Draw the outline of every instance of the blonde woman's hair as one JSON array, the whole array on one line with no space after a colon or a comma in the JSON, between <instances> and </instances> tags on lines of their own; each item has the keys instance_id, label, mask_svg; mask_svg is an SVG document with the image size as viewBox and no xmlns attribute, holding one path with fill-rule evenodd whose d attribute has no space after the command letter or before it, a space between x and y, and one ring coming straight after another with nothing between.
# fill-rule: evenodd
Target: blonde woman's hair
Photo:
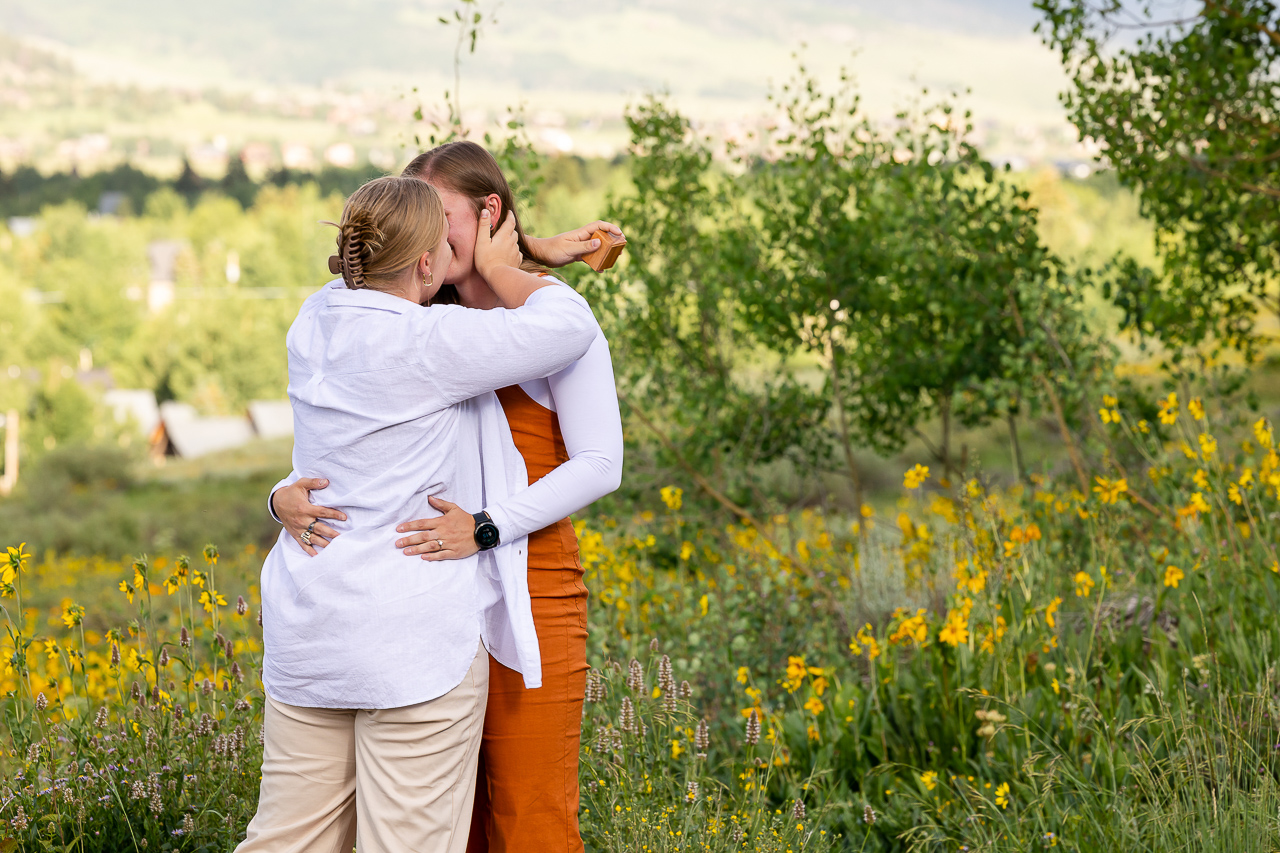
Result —
<instances>
[{"instance_id":1,"label":"blonde woman's hair","mask_svg":"<svg viewBox=\"0 0 1280 853\"><path fill-rule=\"evenodd\" d=\"M436 252L447 233L447 224L442 203L434 188L422 181L411 178L388 176L369 181L353 193L345 203L337 235L338 266L346 286L352 289L386 290L426 252Z\"/></svg>"}]
</instances>

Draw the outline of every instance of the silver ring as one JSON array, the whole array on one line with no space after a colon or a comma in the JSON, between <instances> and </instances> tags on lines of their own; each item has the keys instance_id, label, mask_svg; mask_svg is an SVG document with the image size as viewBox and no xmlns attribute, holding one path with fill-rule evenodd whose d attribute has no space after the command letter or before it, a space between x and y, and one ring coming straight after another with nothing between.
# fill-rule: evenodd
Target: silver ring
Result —
<instances>
[{"instance_id":1,"label":"silver ring","mask_svg":"<svg viewBox=\"0 0 1280 853\"><path fill-rule=\"evenodd\" d=\"M319 519L317 518L310 523L306 529L308 533L312 533L316 524L317 524Z\"/></svg>"},{"instance_id":2,"label":"silver ring","mask_svg":"<svg viewBox=\"0 0 1280 853\"><path fill-rule=\"evenodd\" d=\"M299 536L301 542L305 545L310 545L312 534L310 527Z\"/></svg>"},{"instance_id":3,"label":"silver ring","mask_svg":"<svg viewBox=\"0 0 1280 853\"><path fill-rule=\"evenodd\" d=\"M443 550L444 548L444 544L442 540L438 539L436 540L438 547L437 551L438 550Z\"/></svg>"}]
</instances>

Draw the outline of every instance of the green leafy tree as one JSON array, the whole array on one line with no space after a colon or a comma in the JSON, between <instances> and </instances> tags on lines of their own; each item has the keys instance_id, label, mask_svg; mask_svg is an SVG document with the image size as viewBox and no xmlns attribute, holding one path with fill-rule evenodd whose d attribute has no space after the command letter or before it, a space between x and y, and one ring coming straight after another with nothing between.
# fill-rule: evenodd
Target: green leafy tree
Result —
<instances>
[{"instance_id":1,"label":"green leafy tree","mask_svg":"<svg viewBox=\"0 0 1280 853\"><path fill-rule=\"evenodd\" d=\"M1038 239L1035 212L1024 193L1002 179L964 138L970 127L946 101L899 115L897 129L888 133L867 120L848 78L830 95L803 71L784 91L785 131L768 140L769 160L759 165L751 195L759 211L760 235L770 259L744 309L756 324L769 330L771 347L787 356L799 346L816 354L824 365L836 436L857 492L861 488L853 448L862 445L883 454L898 452L911 437L921 440L948 475L961 467L952 446L956 426L976 427L1000 416L1008 422L1015 461L1021 467L1015 418L1051 408L1078 470L1084 471L1067 419L1082 388L1106 350L1082 321L1080 285ZM939 423L937 435L925 433L929 422Z\"/></svg>"},{"instance_id":2,"label":"green leafy tree","mask_svg":"<svg viewBox=\"0 0 1280 853\"><path fill-rule=\"evenodd\" d=\"M615 201L608 215L627 229L629 264L621 273L592 278L593 302L613 348L626 413L659 437L661 463L682 470L725 507L745 517L744 503L761 503L761 466L784 457L811 461L824 453L825 432L820 428L827 406L821 394L799 382L743 320L743 283L759 254L742 210L739 185L713 163L711 142L695 133L688 120L658 99L649 99L627 117L632 136L632 192Z\"/></svg>"},{"instance_id":3,"label":"green leafy tree","mask_svg":"<svg viewBox=\"0 0 1280 853\"><path fill-rule=\"evenodd\" d=\"M1072 83L1062 99L1081 134L1097 141L1122 182L1140 192L1143 213L1156 224L1163 276L1126 261L1111 296L1124 311L1127 325L1177 348L1213 339L1251 352L1257 344L1256 316L1260 310L1280 316L1280 117L1280 9L1273 0L1205 0L1193 9L1156 2L1123 3L1119 0L1036 0L1045 17L1038 27L1046 43L1057 49Z\"/></svg>"}]
</instances>

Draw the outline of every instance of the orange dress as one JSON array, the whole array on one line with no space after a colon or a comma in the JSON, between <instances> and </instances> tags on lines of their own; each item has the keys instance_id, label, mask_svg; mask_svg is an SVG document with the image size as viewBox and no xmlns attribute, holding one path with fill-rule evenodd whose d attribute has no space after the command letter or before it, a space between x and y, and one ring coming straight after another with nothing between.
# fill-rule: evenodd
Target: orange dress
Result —
<instances>
[{"instance_id":1,"label":"orange dress","mask_svg":"<svg viewBox=\"0 0 1280 853\"><path fill-rule=\"evenodd\" d=\"M579 853L584 850L578 823L578 781L581 720L586 682L587 597L576 534L568 517L528 536L528 580L542 663L543 687L527 691L520 674L490 658L490 681L468 853ZM556 413L542 407L517 385L497 390L517 448L526 462L530 485L569 459Z\"/></svg>"}]
</instances>

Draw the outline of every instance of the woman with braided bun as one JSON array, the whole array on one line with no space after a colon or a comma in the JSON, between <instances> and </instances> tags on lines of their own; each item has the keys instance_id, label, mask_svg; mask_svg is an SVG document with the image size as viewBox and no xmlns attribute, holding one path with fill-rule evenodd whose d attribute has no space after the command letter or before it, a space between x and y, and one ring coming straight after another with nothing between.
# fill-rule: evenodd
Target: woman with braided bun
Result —
<instances>
[{"instance_id":1,"label":"woman with braided bun","mask_svg":"<svg viewBox=\"0 0 1280 853\"><path fill-rule=\"evenodd\" d=\"M452 260L443 205L434 188L414 179L386 176L362 186L345 204L337 239L342 276L306 300L288 334L289 390L295 421L294 466L297 473L329 477L320 499L343 514L342 535L313 557L305 547L311 533L284 531L263 564L262 583L266 709L260 806L238 851L299 851L435 851L461 853L466 847L492 654L534 688L540 684L541 669L525 571L526 539L509 535L504 546L460 556L446 566L431 566L393 546L398 521L432 514L430 500L483 508L528 486L494 389L559 372L586 353L599 329L590 312L569 289L523 271L513 216L494 232L486 215L477 225L475 259L503 306L491 312L431 303Z\"/></svg>"},{"instance_id":2,"label":"woman with braided bun","mask_svg":"<svg viewBox=\"0 0 1280 853\"><path fill-rule=\"evenodd\" d=\"M578 768L582 707L586 679L587 597L575 531L568 516L619 487L622 467L623 437L608 343L598 328L589 350L572 365L553 375L500 388L497 393L528 475L529 488L487 508L502 539L528 534L528 582L542 665L543 687L528 691L519 673L496 653L490 661L490 684L468 853L582 852L578 821ZM480 261L486 221L496 221L514 211L511 189L492 155L474 143L455 141L420 155L403 172L437 188L449 218L453 260L445 277L462 306L495 309L503 300ZM463 509L435 503L444 514L403 523L397 530L409 534L396 543L408 555L420 554L426 560L452 559L473 552L476 534L472 517ZM336 548L346 534L330 540L333 529L318 521L331 515L308 499L305 483L284 483L274 495L275 511L293 533L313 524L323 538L318 544ZM516 230L526 259L524 268L553 282L544 269L528 259L532 251L549 263L566 264L594 246L586 241L598 227L622 234L614 225L599 222L558 237L558 247L551 248Z\"/></svg>"}]
</instances>

